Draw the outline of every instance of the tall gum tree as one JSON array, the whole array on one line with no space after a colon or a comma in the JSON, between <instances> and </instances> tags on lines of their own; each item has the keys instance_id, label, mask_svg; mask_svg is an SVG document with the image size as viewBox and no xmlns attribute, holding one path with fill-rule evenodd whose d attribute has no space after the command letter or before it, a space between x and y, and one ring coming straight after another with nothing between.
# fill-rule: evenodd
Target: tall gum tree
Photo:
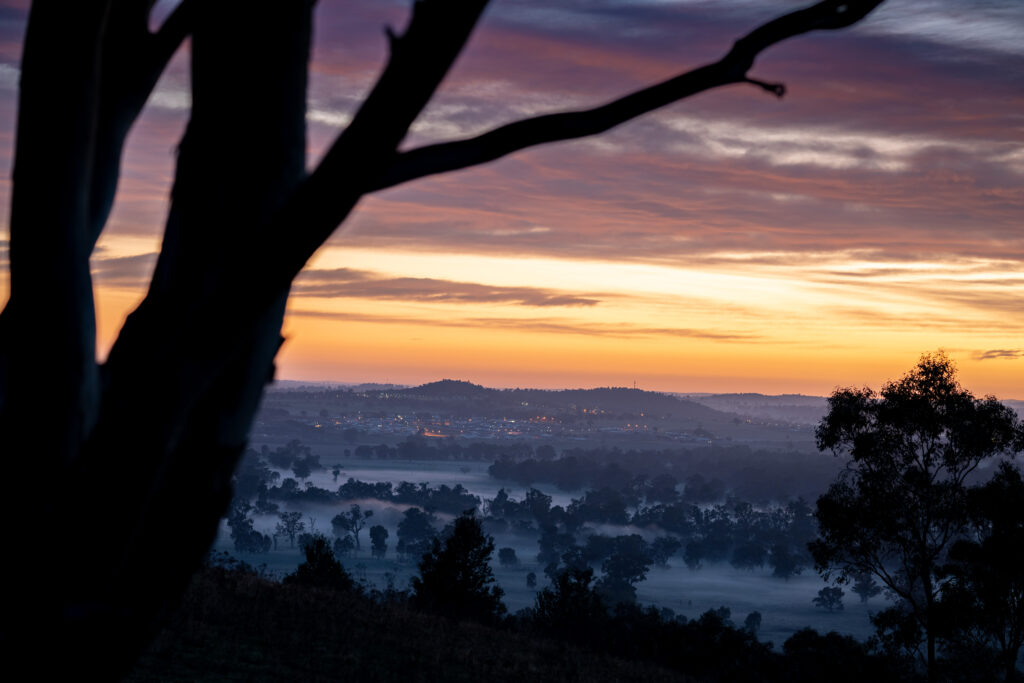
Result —
<instances>
[{"instance_id":1,"label":"tall gum tree","mask_svg":"<svg viewBox=\"0 0 1024 683\"><path fill-rule=\"evenodd\" d=\"M282 315L292 279L366 194L432 174L478 165L530 146L593 135L704 90L732 84L752 84L781 97L785 87L747 76L761 50L809 31L842 29L866 17L882 0L827 0L773 19L736 41L723 58L589 110L550 114L515 122L475 137L400 151L400 144L469 38L487 5L486 0L418 0L404 31L387 30L390 53L380 77L318 165L306 173L305 112L313 1L184 0L155 32L148 27L154 0L33 1L23 48L11 207L10 298L0 317L0 429L7 454L18 444L33 456L8 458L8 481L18 482L3 499L4 512L42 505L40 524L10 539L23 553L5 587L6 612L0 637L7 655L37 662L42 672L113 677L128 668L207 551L230 497L230 481L281 342ZM190 36L192 97L191 117L180 143L170 207L157 266L144 300L126 321L105 363L98 364L89 258L111 211L126 136L173 52ZM262 93L261 104L236 117L232 104L252 90ZM41 501L24 483L41 476L56 488ZM48 542L38 529L62 529L61 543ZM99 528L107 541L100 550L91 541Z\"/></svg>"},{"instance_id":2,"label":"tall gum tree","mask_svg":"<svg viewBox=\"0 0 1024 683\"><path fill-rule=\"evenodd\" d=\"M867 388L838 389L828 400L828 412L815 431L818 448L848 455L851 462L816 504L820 537L809 545L817 568L827 580L834 574L842 583L870 573L905 607L907 615L925 636L924 663L931 681L935 675L938 608L943 582L941 570L954 543L964 534L968 524L968 478L985 460L1012 456L1024 449L1024 428L1013 411L993 397L976 398L957 383L955 366L943 352L923 355L917 366L900 379L886 384L879 393Z\"/></svg>"}]
</instances>

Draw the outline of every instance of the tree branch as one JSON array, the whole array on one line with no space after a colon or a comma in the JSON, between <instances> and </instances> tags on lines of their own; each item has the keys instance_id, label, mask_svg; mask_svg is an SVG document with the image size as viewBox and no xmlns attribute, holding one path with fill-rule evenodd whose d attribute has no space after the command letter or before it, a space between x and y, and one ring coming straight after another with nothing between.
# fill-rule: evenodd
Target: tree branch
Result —
<instances>
[{"instance_id":1,"label":"tree branch","mask_svg":"<svg viewBox=\"0 0 1024 683\"><path fill-rule=\"evenodd\" d=\"M270 236L260 261L272 263L290 282L316 250L348 215L362 196L371 190L368 180L381 175L392 159L410 127L427 104L469 38L489 0L461 0L447 3L436 0L416 0L408 27L402 36L387 29L390 52L389 60L382 74L348 126L339 136L318 166L270 227Z\"/></svg>"},{"instance_id":2,"label":"tree branch","mask_svg":"<svg viewBox=\"0 0 1024 683\"><path fill-rule=\"evenodd\" d=\"M154 34L149 31L148 23L152 0L135 0L127 3L116 3L112 6L103 39L97 141L90 197L90 250L94 247L105 225L113 204L119 177L121 156L128 133L138 117L172 56L192 29L196 0L183 0Z\"/></svg>"},{"instance_id":3,"label":"tree branch","mask_svg":"<svg viewBox=\"0 0 1024 683\"><path fill-rule=\"evenodd\" d=\"M160 27L152 36L150 71L158 77L163 71L170 59L181 45L187 35L192 31L196 4L196 0L183 0L164 21Z\"/></svg>"},{"instance_id":4,"label":"tree branch","mask_svg":"<svg viewBox=\"0 0 1024 683\"><path fill-rule=\"evenodd\" d=\"M737 41L727 55L717 62L703 66L592 109L544 115L511 123L472 138L426 146L398 154L382 174L374 178L368 191L376 191L429 175L456 170L492 161L522 149L546 143L579 138L601 133L639 116L712 88L742 82L751 83L782 98L786 86L748 78L746 74L761 51L788 38L815 30L831 30L846 27L860 20L884 0L847 1L827 0L810 7L793 12L763 25Z\"/></svg>"}]
</instances>

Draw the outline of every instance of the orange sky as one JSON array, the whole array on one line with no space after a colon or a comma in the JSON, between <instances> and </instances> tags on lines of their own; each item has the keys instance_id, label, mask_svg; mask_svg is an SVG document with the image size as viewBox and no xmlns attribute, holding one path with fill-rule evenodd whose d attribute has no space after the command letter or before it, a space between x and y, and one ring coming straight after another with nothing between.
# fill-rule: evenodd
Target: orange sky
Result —
<instances>
[{"instance_id":1,"label":"orange sky","mask_svg":"<svg viewBox=\"0 0 1024 683\"><path fill-rule=\"evenodd\" d=\"M695 97L597 138L531 150L480 168L411 183L367 198L295 282L277 376L287 379L416 383L448 377L489 385L543 387L633 385L656 390L827 393L838 385L878 385L909 370L923 352L944 348L958 363L964 385L976 393L1024 399L1024 241L1024 130L1023 45L1024 9L1012 7L961 12L963 2L930 2L927 16L912 15L894 2L851 33L800 37L765 54L753 74L789 84L783 100L740 86ZM725 0L714 10L697 1L578 3L497 0L437 99L415 126L409 145L469 135L525 115L597 103L718 56L734 38L790 3ZM101 349L108 348L127 312L139 301L154 260L173 170L173 148L188 114L187 63L182 55L165 77L131 138L116 208L94 259ZM347 120L385 57L379 25L402 22L400 7L367 1L321 4L309 104L311 161ZM0 194L0 264L6 268L6 217L22 3L0 3L6 21L0 29ZM238 107L259 106L259 92Z\"/></svg>"}]
</instances>

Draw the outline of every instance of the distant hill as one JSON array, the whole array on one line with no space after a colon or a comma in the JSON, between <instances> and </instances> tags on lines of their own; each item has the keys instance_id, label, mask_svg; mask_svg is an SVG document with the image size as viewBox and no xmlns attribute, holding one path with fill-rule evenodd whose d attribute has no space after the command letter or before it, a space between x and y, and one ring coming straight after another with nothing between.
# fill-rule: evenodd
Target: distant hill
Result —
<instances>
[{"instance_id":1,"label":"distant hill","mask_svg":"<svg viewBox=\"0 0 1024 683\"><path fill-rule=\"evenodd\" d=\"M439 381L393 392L397 396L405 397L410 400L457 403L471 401L478 407L514 413L533 412L537 410L568 411L585 410L616 414L648 414L660 417L668 415L677 418L711 421L725 417L717 410L687 399L661 393L629 388L607 388L556 390L524 389L492 389L465 381L445 379Z\"/></svg>"},{"instance_id":2,"label":"distant hill","mask_svg":"<svg viewBox=\"0 0 1024 683\"><path fill-rule=\"evenodd\" d=\"M797 394L767 395L756 393L732 393L730 394L704 394L689 396L691 400L720 411L744 417L803 425L813 425L818 423L827 411L827 398Z\"/></svg>"},{"instance_id":3,"label":"distant hill","mask_svg":"<svg viewBox=\"0 0 1024 683\"><path fill-rule=\"evenodd\" d=\"M797 394L767 395L756 393L730 393L728 394L672 394L681 398L688 399L722 412L764 420L773 420L800 425L816 425L824 416L828 409L826 397ZM1002 400L1003 403L1024 417L1024 401L1016 400Z\"/></svg>"},{"instance_id":4,"label":"distant hill","mask_svg":"<svg viewBox=\"0 0 1024 683\"><path fill-rule=\"evenodd\" d=\"M445 379L415 387L401 389L393 393L411 398L453 399L462 399L489 395L500 390L490 389L466 381L458 380Z\"/></svg>"}]
</instances>

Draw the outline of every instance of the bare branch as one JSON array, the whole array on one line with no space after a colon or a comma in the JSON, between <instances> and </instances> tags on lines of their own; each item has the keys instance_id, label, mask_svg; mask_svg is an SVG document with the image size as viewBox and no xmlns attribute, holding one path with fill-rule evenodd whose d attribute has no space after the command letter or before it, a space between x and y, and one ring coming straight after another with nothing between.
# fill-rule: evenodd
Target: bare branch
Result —
<instances>
[{"instance_id":1,"label":"bare branch","mask_svg":"<svg viewBox=\"0 0 1024 683\"><path fill-rule=\"evenodd\" d=\"M743 81L757 86L775 95L780 98L784 96L786 92L786 86L781 83L770 83L747 77L744 77Z\"/></svg>"},{"instance_id":2,"label":"bare branch","mask_svg":"<svg viewBox=\"0 0 1024 683\"><path fill-rule=\"evenodd\" d=\"M761 51L788 38L814 30L843 28L860 20L884 0L847 1L827 0L810 7L793 12L763 25L738 41L724 58L595 108L585 110L544 115L511 123L473 138L425 146L399 154L382 174L375 178L369 191L384 189L424 176L461 169L495 160L515 151L550 142L580 138L601 133L639 116L712 88L742 82L754 84L780 97L785 93L785 86L749 78L746 74Z\"/></svg>"},{"instance_id":3,"label":"bare branch","mask_svg":"<svg viewBox=\"0 0 1024 683\"><path fill-rule=\"evenodd\" d=\"M339 136L323 159L270 229L272 236L279 238L286 235L287 239L274 239L265 247L274 250L261 261L278 263L289 281L297 275L306 261L346 217L361 197L370 190L367 180L380 176L396 153L399 144L434 93L469 38L489 0L463 0L448 3L437 0L416 0L408 27L400 36L389 29L387 35L391 52L385 69L350 124ZM286 246L283 254L280 246L282 240Z\"/></svg>"},{"instance_id":4,"label":"bare branch","mask_svg":"<svg viewBox=\"0 0 1024 683\"><path fill-rule=\"evenodd\" d=\"M102 66L99 99L100 113L97 124L97 141L90 200L90 250L100 235L111 210L119 177L121 155L128 134L172 56L191 30L197 0L183 0L154 34L148 30L148 18L153 2L136 0L130 3L115 3L112 7L103 39Z\"/></svg>"},{"instance_id":5,"label":"bare branch","mask_svg":"<svg viewBox=\"0 0 1024 683\"><path fill-rule=\"evenodd\" d=\"M167 63L182 43L187 35L191 32L193 25L196 0L183 0L164 21L160 27L152 36L152 44L149 68L158 78L165 68Z\"/></svg>"}]
</instances>

